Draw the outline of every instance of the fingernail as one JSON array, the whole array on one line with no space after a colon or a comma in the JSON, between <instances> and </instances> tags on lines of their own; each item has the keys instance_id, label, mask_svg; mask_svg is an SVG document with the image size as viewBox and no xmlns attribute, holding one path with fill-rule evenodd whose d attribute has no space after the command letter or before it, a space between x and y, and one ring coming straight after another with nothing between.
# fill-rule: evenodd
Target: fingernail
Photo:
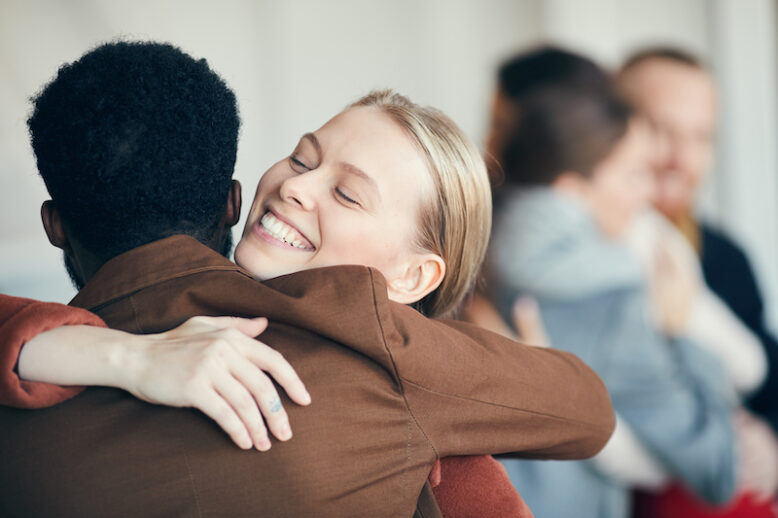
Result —
<instances>
[{"instance_id":1,"label":"fingernail","mask_svg":"<svg viewBox=\"0 0 778 518\"><path fill-rule=\"evenodd\" d=\"M258 450L263 452L269 450L271 446L270 442L267 438L263 438L258 442L257 447Z\"/></svg>"},{"instance_id":2,"label":"fingernail","mask_svg":"<svg viewBox=\"0 0 778 518\"><path fill-rule=\"evenodd\" d=\"M306 405L310 404L312 400L310 395L306 390L303 395L303 404Z\"/></svg>"},{"instance_id":3,"label":"fingernail","mask_svg":"<svg viewBox=\"0 0 778 518\"><path fill-rule=\"evenodd\" d=\"M282 440L288 440L291 438L292 434L291 430L288 424L284 424L281 429L280 432L281 437L279 438Z\"/></svg>"}]
</instances>

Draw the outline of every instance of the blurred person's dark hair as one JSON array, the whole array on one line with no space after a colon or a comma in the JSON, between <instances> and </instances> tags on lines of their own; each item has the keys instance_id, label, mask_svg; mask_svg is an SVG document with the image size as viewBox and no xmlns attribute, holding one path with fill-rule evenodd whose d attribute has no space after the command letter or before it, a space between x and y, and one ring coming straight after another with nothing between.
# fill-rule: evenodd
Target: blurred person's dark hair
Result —
<instances>
[{"instance_id":1,"label":"blurred person's dark hair","mask_svg":"<svg viewBox=\"0 0 778 518\"><path fill-rule=\"evenodd\" d=\"M524 186L551 184L562 173L574 171L585 176L591 175L594 166L607 156L626 132L632 110L617 92L610 76L590 59L568 51L552 47L544 47L515 56L499 69L499 94L506 100L505 109L510 110L510 123L503 129L505 133L496 157L504 171L505 183Z\"/></svg>"},{"instance_id":2,"label":"blurred person's dark hair","mask_svg":"<svg viewBox=\"0 0 778 518\"><path fill-rule=\"evenodd\" d=\"M96 257L103 261L144 244L175 234L187 234L205 243L213 239L227 202L236 157L239 120L235 95L203 59L196 60L173 45L149 42L114 42L100 45L72 63L62 66L53 80L32 100L34 109L27 123L38 168L70 237ZM231 245L228 231L220 247L227 253Z\"/></svg>"},{"instance_id":3,"label":"blurred person's dark hair","mask_svg":"<svg viewBox=\"0 0 778 518\"><path fill-rule=\"evenodd\" d=\"M619 74L622 74L650 60L659 59L664 60L702 70L706 70L707 66L696 56L689 52L679 48L668 46L655 46L641 49L631 55L625 60L620 69Z\"/></svg>"}]
</instances>

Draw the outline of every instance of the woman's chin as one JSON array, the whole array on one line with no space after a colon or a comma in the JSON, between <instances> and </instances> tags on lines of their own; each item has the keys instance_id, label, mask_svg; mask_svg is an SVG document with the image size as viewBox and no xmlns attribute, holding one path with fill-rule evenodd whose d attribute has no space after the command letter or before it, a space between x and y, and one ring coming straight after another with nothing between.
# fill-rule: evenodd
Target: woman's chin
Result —
<instances>
[{"instance_id":1,"label":"woman's chin","mask_svg":"<svg viewBox=\"0 0 778 518\"><path fill-rule=\"evenodd\" d=\"M248 244L246 239L244 236L239 242L234 251L234 262L252 275L256 280L264 280L264 272L258 271L257 263L261 261L256 252L252 253L250 244Z\"/></svg>"},{"instance_id":2,"label":"woman's chin","mask_svg":"<svg viewBox=\"0 0 778 518\"><path fill-rule=\"evenodd\" d=\"M250 238L243 237L235 248L234 257L234 262L252 275L257 280L262 281L290 273L288 264L284 265L275 264L275 261L259 250L255 244L251 242Z\"/></svg>"}]
</instances>

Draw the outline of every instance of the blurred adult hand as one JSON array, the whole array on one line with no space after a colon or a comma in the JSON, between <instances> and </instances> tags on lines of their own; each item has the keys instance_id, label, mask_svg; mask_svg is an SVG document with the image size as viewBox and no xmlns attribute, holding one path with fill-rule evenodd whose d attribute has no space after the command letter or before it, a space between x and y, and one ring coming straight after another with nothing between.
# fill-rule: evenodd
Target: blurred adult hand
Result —
<instances>
[{"instance_id":1,"label":"blurred adult hand","mask_svg":"<svg viewBox=\"0 0 778 518\"><path fill-rule=\"evenodd\" d=\"M538 306L536 301L530 297L518 297L512 307L511 316L513 328L505 322L493 304L481 294L475 293L468 301L463 308L461 316L463 320L474 324L507 337L513 340L528 344L546 347L551 345L544 327Z\"/></svg>"},{"instance_id":2,"label":"blurred adult hand","mask_svg":"<svg viewBox=\"0 0 778 518\"><path fill-rule=\"evenodd\" d=\"M514 326L522 342L538 346L547 347L551 347L551 343L544 326L541 314L536 300L530 297L524 296L518 298L514 303L512 310L512 317Z\"/></svg>"},{"instance_id":3,"label":"blurred adult hand","mask_svg":"<svg viewBox=\"0 0 778 518\"><path fill-rule=\"evenodd\" d=\"M691 309L691 305L698 288L695 276L683 268L680 261L675 257L664 246L659 246L656 252L655 259L650 277L650 292L660 328L667 334L671 336L677 336L683 332L687 325Z\"/></svg>"}]
</instances>

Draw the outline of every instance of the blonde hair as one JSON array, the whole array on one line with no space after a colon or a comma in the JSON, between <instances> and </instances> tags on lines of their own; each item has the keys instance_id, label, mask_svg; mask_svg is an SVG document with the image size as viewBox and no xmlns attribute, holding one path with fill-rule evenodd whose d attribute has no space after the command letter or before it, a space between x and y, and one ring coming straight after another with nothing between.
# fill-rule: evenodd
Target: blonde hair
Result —
<instances>
[{"instance_id":1,"label":"blonde hair","mask_svg":"<svg viewBox=\"0 0 778 518\"><path fill-rule=\"evenodd\" d=\"M449 117L435 109L417 105L405 97L390 90L380 90L369 93L348 107L377 107L388 115L406 131L423 155L435 185L436 193L431 201L420 208L417 244L422 250L438 254L446 263L445 275L439 287L416 304L417 309L429 317L451 316L477 281L486 250L491 228L491 194L486 166L477 147Z\"/></svg>"}]
</instances>

